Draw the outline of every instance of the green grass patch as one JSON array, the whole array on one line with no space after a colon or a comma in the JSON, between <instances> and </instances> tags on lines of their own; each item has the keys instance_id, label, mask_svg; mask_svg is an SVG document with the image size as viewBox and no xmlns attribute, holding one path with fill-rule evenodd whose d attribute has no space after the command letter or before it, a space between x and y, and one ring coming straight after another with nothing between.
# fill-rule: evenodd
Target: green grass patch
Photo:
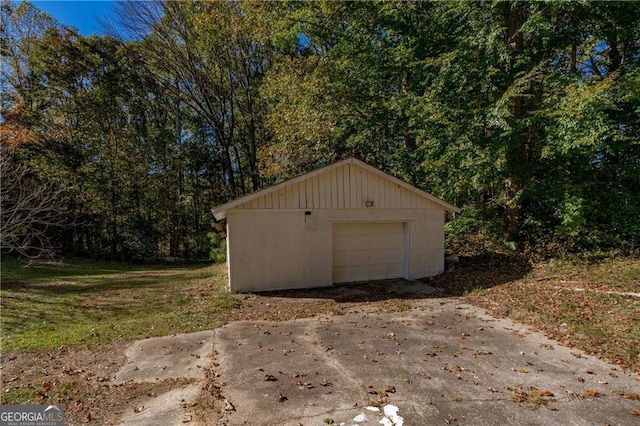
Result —
<instances>
[{"instance_id":1,"label":"green grass patch","mask_svg":"<svg viewBox=\"0 0 640 426\"><path fill-rule=\"evenodd\" d=\"M0 291L2 351L51 349L62 345L93 344L104 341L125 340L210 329L221 325L238 302L226 290L226 270L224 265L170 266L129 265L82 261L53 263L49 262L26 265L13 260L2 261L2 287Z\"/></svg>"}]
</instances>

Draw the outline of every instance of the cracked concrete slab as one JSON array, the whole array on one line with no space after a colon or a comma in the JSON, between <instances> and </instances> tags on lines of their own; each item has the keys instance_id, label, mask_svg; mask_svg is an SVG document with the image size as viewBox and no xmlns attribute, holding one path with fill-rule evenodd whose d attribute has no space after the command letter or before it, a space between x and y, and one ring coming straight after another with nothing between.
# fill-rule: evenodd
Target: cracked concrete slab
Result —
<instances>
[{"instance_id":1,"label":"cracked concrete slab","mask_svg":"<svg viewBox=\"0 0 640 426\"><path fill-rule=\"evenodd\" d=\"M200 332L153 338L136 341L126 350L127 364L117 372L114 383L122 383L130 381L144 382L164 380L170 378L198 378L203 377L202 369L210 364L209 354L212 348L213 331L207 330Z\"/></svg>"},{"instance_id":2,"label":"cracked concrete slab","mask_svg":"<svg viewBox=\"0 0 640 426\"><path fill-rule=\"evenodd\" d=\"M139 411L127 414L122 418L119 424L121 426L155 426L160 424L165 425L179 425L183 423L189 423L193 417L188 406L197 398L201 388L201 384L191 384L191 385L172 390L147 401L146 404L139 407Z\"/></svg>"},{"instance_id":3,"label":"cracked concrete slab","mask_svg":"<svg viewBox=\"0 0 640 426\"><path fill-rule=\"evenodd\" d=\"M118 424L129 426L178 425L191 421L193 417L189 410L201 390L205 376L205 369L210 365L214 331L208 330L199 332L147 339L134 342L126 351L127 362L116 374L114 383L139 382L158 382L170 379L191 379L185 384L181 384L176 388L156 396L151 396L145 401L141 401L138 406L123 415Z\"/></svg>"},{"instance_id":4,"label":"cracked concrete slab","mask_svg":"<svg viewBox=\"0 0 640 426\"><path fill-rule=\"evenodd\" d=\"M250 321L231 323L215 331L214 346L224 396L235 406L236 411L226 412L220 420L226 424L313 425L331 421L344 425L367 424L440 424L447 422L457 424L565 424L580 425L603 424L632 425L639 421L632 411L640 409L640 377L578 351L564 347L521 325L504 319L496 319L471 306L458 303L455 299L439 298L420 301L420 308L399 313L376 313L356 312L344 315L279 322Z\"/></svg>"}]
</instances>

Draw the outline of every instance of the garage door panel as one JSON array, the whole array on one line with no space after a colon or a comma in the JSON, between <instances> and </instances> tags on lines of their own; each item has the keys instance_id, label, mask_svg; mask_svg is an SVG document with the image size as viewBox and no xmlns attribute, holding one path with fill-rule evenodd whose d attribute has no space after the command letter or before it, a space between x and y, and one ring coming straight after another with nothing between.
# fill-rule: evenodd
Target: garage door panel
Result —
<instances>
[{"instance_id":1,"label":"garage door panel","mask_svg":"<svg viewBox=\"0 0 640 426\"><path fill-rule=\"evenodd\" d=\"M387 276L392 277L402 277L403 273L403 262L399 262L395 263L389 263L385 265L386 269L386 272Z\"/></svg>"},{"instance_id":2,"label":"garage door panel","mask_svg":"<svg viewBox=\"0 0 640 426\"><path fill-rule=\"evenodd\" d=\"M387 251L389 250L382 248L384 249L371 249L369 252L370 255L369 260L372 265L383 264L387 263Z\"/></svg>"},{"instance_id":3,"label":"garage door panel","mask_svg":"<svg viewBox=\"0 0 640 426\"><path fill-rule=\"evenodd\" d=\"M333 279L335 283L403 277L404 253L404 227L402 223L342 223L334 224L333 233L334 240L333 247L333 258L334 262Z\"/></svg>"},{"instance_id":4,"label":"garage door panel","mask_svg":"<svg viewBox=\"0 0 640 426\"><path fill-rule=\"evenodd\" d=\"M357 235L365 235L369 236L376 235L385 235L388 231L389 227L396 224L380 223L359 223L355 224L350 224L357 227L353 229L353 233Z\"/></svg>"},{"instance_id":5,"label":"garage door panel","mask_svg":"<svg viewBox=\"0 0 640 426\"><path fill-rule=\"evenodd\" d=\"M371 234L371 230L369 229L368 224L359 224L363 226L359 226L353 227L354 224L341 224L338 226L342 226L346 228L349 228L349 234L352 236L367 236Z\"/></svg>"},{"instance_id":6,"label":"garage door panel","mask_svg":"<svg viewBox=\"0 0 640 426\"><path fill-rule=\"evenodd\" d=\"M386 224L369 224L367 225L362 228L366 229L366 233L371 236L385 236L387 232L387 228Z\"/></svg>"},{"instance_id":7,"label":"garage door panel","mask_svg":"<svg viewBox=\"0 0 640 426\"><path fill-rule=\"evenodd\" d=\"M367 247L370 243L371 237L367 234L356 234L352 235L350 240L351 248L354 249L359 250L363 248L363 247Z\"/></svg>"},{"instance_id":8,"label":"garage door panel","mask_svg":"<svg viewBox=\"0 0 640 426\"><path fill-rule=\"evenodd\" d=\"M385 264L380 264L376 265L370 265L370 276L377 277L383 276L387 276L387 265Z\"/></svg>"},{"instance_id":9,"label":"garage door panel","mask_svg":"<svg viewBox=\"0 0 640 426\"><path fill-rule=\"evenodd\" d=\"M403 248L404 244L403 240L399 240L401 241L388 241L386 246L385 248L389 249L400 250Z\"/></svg>"},{"instance_id":10,"label":"garage door panel","mask_svg":"<svg viewBox=\"0 0 640 426\"><path fill-rule=\"evenodd\" d=\"M353 265L368 265L370 262L369 258L369 254L368 252L358 251L353 251L351 254L351 261Z\"/></svg>"},{"instance_id":11,"label":"garage door panel","mask_svg":"<svg viewBox=\"0 0 640 426\"><path fill-rule=\"evenodd\" d=\"M337 251L339 252L334 252L334 266L336 267L340 267L349 266L351 263L351 252L349 251Z\"/></svg>"},{"instance_id":12,"label":"garage door panel","mask_svg":"<svg viewBox=\"0 0 640 426\"><path fill-rule=\"evenodd\" d=\"M387 242L388 238L386 234L379 234L375 235L371 235L369 241L370 247L375 248L383 248L387 247Z\"/></svg>"},{"instance_id":13,"label":"garage door panel","mask_svg":"<svg viewBox=\"0 0 640 426\"><path fill-rule=\"evenodd\" d=\"M350 250L351 248L351 240L348 236L342 235L336 235L335 234L333 243L334 245L334 250Z\"/></svg>"},{"instance_id":14,"label":"garage door panel","mask_svg":"<svg viewBox=\"0 0 640 426\"><path fill-rule=\"evenodd\" d=\"M386 261L388 263L395 263L399 262L402 263L403 259L403 254L401 250L395 249L387 249L386 251L385 249Z\"/></svg>"},{"instance_id":15,"label":"garage door panel","mask_svg":"<svg viewBox=\"0 0 640 426\"><path fill-rule=\"evenodd\" d=\"M402 233L403 232L392 232L388 234L387 235L387 247L399 248L403 247L404 243L404 239Z\"/></svg>"}]
</instances>

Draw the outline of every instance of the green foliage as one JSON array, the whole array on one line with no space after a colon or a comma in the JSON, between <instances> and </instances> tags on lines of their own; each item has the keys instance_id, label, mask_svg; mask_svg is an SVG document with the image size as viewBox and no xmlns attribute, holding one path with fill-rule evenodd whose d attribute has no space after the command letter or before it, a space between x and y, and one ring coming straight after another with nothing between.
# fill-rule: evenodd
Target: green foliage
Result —
<instances>
[{"instance_id":1,"label":"green foliage","mask_svg":"<svg viewBox=\"0 0 640 426\"><path fill-rule=\"evenodd\" d=\"M500 218L496 217L491 218L487 212L477 209L472 206L464 207L461 214L450 220L445 223L445 249L449 252L457 255L470 256L480 256L488 253L501 252L505 251L506 247L501 241L500 236L502 229Z\"/></svg>"},{"instance_id":2,"label":"green foliage","mask_svg":"<svg viewBox=\"0 0 640 426\"><path fill-rule=\"evenodd\" d=\"M271 131L272 139L260 149L260 164L263 177L268 184L290 178L328 163L334 158L332 154L332 141L335 136L335 127L341 113L341 104L331 97L331 88L326 67L315 57L301 57L297 58L282 58L267 75L261 87L261 95L273 101L268 105L265 123Z\"/></svg>"},{"instance_id":3,"label":"green foliage","mask_svg":"<svg viewBox=\"0 0 640 426\"><path fill-rule=\"evenodd\" d=\"M215 232L211 232L207 234L209 239L211 248L209 254L209 259L217 263L222 263L226 262L227 251L227 247L226 238L220 234Z\"/></svg>"},{"instance_id":4,"label":"green foliage","mask_svg":"<svg viewBox=\"0 0 640 426\"><path fill-rule=\"evenodd\" d=\"M456 248L460 245L459 241L462 240L466 242L466 239L473 235L477 235L480 231L481 224L478 217L473 217L469 212L457 218L447 222L445 225L445 248L450 249L456 252Z\"/></svg>"},{"instance_id":5,"label":"green foliage","mask_svg":"<svg viewBox=\"0 0 640 426\"><path fill-rule=\"evenodd\" d=\"M73 253L118 258L181 257L222 259L222 245L209 237L212 206L352 154L464 209L463 214L447 225L447 245L461 251L467 242L481 251L510 241L527 250L560 252L620 248L631 251L639 246L640 118L640 4L636 2L381 2L248 2L121 2L122 25L131 30L132 42L105 37L83 37L60 25L29 4L2 2L3 96L3 136L34 171L64 180L74 192L67 211L79 220L73 230L51 231L51 241Z\"/></svg>"}]
</instances>

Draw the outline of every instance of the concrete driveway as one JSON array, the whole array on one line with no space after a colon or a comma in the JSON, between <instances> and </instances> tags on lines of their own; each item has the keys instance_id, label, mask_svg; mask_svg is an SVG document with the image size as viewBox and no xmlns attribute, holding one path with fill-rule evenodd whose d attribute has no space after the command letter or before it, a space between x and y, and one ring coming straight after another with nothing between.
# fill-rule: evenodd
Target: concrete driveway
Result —
<instances>
[{"instance_id":1,"label":"concrete driveway","mask_svg":"<svg viewBox=\"0 0 640 426\"><path fill-rule=\"evenodd\" d=\"M213 348L223 394L233 406L213 421L234 425L303 425L346 424L420 425L433 424L478 425L532 425L551 424L574 425L640 425L640 380L637 374L630 374L578 351L564 347L521 325L487 316L482 311L451 298L428 298L420 301L418 308L399 313L378 313L356 312L343 315L282 322L246 321L232 323L214 331Z\"/></svg>"}]
</instances>

